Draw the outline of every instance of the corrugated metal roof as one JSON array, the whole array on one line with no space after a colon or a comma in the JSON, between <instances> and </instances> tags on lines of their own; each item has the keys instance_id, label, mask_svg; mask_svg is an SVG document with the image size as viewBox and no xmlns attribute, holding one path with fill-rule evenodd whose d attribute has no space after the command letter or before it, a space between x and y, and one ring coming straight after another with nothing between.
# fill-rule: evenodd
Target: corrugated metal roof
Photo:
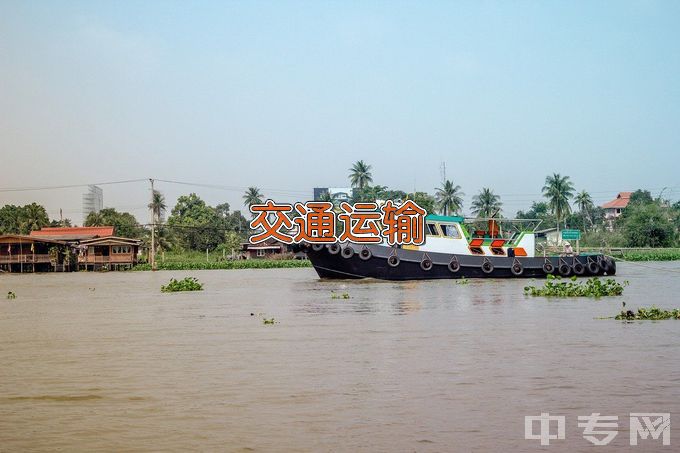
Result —
<instances>
[{"instance_id":1,"label":"corrugated metal roof","mask_svg":"<svg viewBox=\"0 0 680 453\"><path fill-rule=\"evenodd\" d=\"M86 239L105 236L113 236L114 232L114 226L102 226L100 227L49 227L39 230L30 232L30 236L35 237L44 237L54 239Z\"/></svg>"}]
</instances>

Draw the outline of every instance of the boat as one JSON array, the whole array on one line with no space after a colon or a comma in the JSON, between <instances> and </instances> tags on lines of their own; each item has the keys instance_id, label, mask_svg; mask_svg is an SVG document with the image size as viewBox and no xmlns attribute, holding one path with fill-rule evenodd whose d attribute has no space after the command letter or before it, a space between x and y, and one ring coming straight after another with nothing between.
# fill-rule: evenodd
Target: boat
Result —
<instances>
[{"instance_id":1,"label":"boat","mask_svg":"<svg viewBox=\"0 0 680 453\"><path fill-rule=\"evenodd\" d=\"M307 255L320 278L337 279L371 278L389 280L447 279L467 278L544 278L548 275L559 275L563 277L615 275L616 263L612 258L603 254L566 254L551 256L545 252L536 254L536 229L541 221L536 219L468 219L458 216L426 215L425 220L425 242L421 245L390 246L385 242L370 244L360 244L347 242L319 243L305 243L298 245Z\"/></svg>"}]
</instances>

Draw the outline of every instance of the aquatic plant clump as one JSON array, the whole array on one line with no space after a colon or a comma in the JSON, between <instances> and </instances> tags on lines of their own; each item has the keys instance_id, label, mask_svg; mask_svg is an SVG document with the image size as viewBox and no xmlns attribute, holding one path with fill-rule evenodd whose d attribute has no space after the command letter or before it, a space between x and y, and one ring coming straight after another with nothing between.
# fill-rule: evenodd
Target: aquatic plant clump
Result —
<instances>
[{"instance_id":1,"label":"aquatic plant clump","mask_svg":"<svg viewBox=\"0 0 680 453\"><path fill-rule=\"evenodd\" d=\"M648 307L650 308L640 307L637 312L630 310L622 310L619 314L615 316L615 319L620 320L659 320L676 319L680 320L680 309L666 310L661 309L655 306Z\"/></svg>"},{"instance_id":2,"label":"aquatic plant clump","mask_svg":"<svg viewBox=\"0 0 680 453\"><path fill-rule=\"evenodd\" d=\"M16 294L12 291L8 291L7 295L7 299L16 299Z\"/></svg>"},{"instance_id":3,"label":"aquatic plant clump","mask_svg":"<svg viewBox=\"0 0 680 453\"><path fill-rule=\"evenodd\" d=\"M543 287L529 286L524 287L524 294L532 296L557 297L589 297L618 296L623 293L624 287L628 285L627 280L620 284L611 278L603 280L596 277L590 278L584 282L577 282L577 278L573 277L568 280L563 280L558 276L549 275Z\"/></svg>"},{"instance_id":4,"label":"aquatic plant clump","mask_svg":"<svg viewBox=\"0 0 680 453\"><path fill-rule=\"evenodd\" d=\"M331 292L331 298L334 299L349 299L351 298L349 294L349 293L346 292L341 294L338 294L334 292Z\"/></svg>"},{"instance_id":5,"label":"aquatic plant clump","mask_svg":"<svg viewBox=\"0 0 680 453\"><path fill-rule=\"evenodd\" d=\"M161 287L161 292L169 292L192 291L199 291L203 290L203 284L198 281L195 277L186 277L185 279L179 280L172 278L168 284Z\"/></svg>"}]
</instances>

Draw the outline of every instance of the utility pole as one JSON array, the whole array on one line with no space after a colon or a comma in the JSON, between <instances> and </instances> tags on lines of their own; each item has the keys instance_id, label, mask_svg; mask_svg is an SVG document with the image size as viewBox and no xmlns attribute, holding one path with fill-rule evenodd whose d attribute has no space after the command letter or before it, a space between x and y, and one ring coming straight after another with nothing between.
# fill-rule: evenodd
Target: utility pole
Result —
<instances>
[{"instance_id":1,"label":"utility pole","mask_svg":"<svg viewBox=\"0 0 680 453\"><path fill-rule=\"evenodd\" d=\"M151 190L151 202L150 206L151 216L151 245L150 262L152 271L158 270L156 269L155 252L155 224L154 201L154 196L155 192L154 187L154 179L150 178Z\"/></svg>"}]
</instances>

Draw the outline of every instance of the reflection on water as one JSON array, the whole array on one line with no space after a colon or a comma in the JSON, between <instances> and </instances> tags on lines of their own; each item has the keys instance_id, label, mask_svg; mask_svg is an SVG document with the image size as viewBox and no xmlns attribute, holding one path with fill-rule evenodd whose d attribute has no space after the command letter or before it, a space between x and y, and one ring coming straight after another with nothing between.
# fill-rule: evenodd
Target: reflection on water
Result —
<instances>
[{"instance_id":1,"label":"reflection on water","mask_svg":"<svg viewBox=\"0 0 680 453\"><path fill-rule=\"evenodd\" d=\"M629 412L680 412L680 362L677 358L680 324L672 321L627 324L594 318L616 314L624 300L631 306L656 304L666 308L678 306L678 277L623 263L617 278L631 280L624 296L597 301L529 299L521 295L525 280L472 281L462 286L453 281L409 282L351 281L319 281L310 269L87 274L0 275L0 295L14 290L17 300L0 300L0 450L138 450L453 451L503 451L539 448L534 442L524 440L524 416L549 412L567 416L567 443L550 449L590 450L576 424L576 416L599 412L626 420ZM197 276L205 285L205 292L162 294L158 289L172 277ZM609 449L627 448L627 432L621 432ZM279 324L263 325L262 316L275 317ZM333 299L330 292L350 294L350 299ZM679 263L654 264L680 270Z\"/></svg>"}]
</instances>

